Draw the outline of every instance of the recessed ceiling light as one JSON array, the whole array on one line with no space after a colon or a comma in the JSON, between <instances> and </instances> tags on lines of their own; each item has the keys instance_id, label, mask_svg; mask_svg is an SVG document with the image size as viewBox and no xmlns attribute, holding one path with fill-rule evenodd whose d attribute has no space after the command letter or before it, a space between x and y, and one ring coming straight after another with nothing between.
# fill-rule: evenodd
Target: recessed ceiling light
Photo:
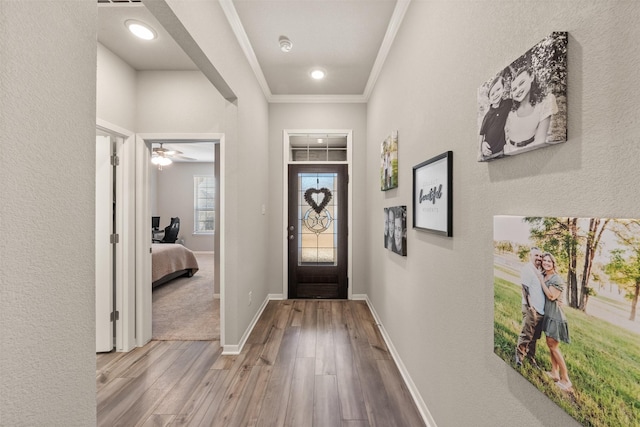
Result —
<instances>
[{"instance_id":1,"label":"recessed ceiling light","mask_svg":"<svg viewBox=\"0 0 640 427\"><path fill-rule=\"evenodd\" d=\"M280 36L279 39L279 45L282 52L287 53L291 51L293 45L292 44L291 40L289 39L285 36Z\"/></svg>"},{"instance_id":2,"label":"recessed ceiling light","mask_svg":"<svg viewBox=\"0 0 640 427\"><path fill-rule=\"evenodd\" d=\"M313 79L318 80L322 80L326 76L326 72L324 70L317 68L318 69L313 69L310 74Z\"/></svg>"},{"instance_id":3,"label":"recessed ceiling light","mask_svg":"<svg viewBox=\"0 0 640 427\"><path fill-rule=\"evenodd\" d=\"M139 21L133 20L126 20L125 25L129 30L132 33L139 38L146 40L152 40L157 37L157 33L148 25Z\"/></svg>"}]
</instances>

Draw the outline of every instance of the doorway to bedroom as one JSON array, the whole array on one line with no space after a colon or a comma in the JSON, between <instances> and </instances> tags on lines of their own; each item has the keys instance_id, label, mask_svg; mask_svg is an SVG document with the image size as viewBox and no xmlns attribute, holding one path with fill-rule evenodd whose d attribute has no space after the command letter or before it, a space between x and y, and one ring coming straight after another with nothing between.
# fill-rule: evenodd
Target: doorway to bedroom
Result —
<instances>
[{"instance_id":1,"label":"doorway to bedroom","mask_svg":"<svg viewBox=\"0 0 640 427\"><path fill-rule=\"evenodd\" d=\"M152 140L146 142L150 145L151 159L149 195L152 224L152 340L220 340L220 292L217 284L215 262L216 211L219 204L218 177L216 163L216 141L192 141Z\"/></svg>"},{"instance_id":2,"label":"doorway to bedroom","mask_svg":"<svg viewBox=\"0 0 640 427\"><path fill-rule=\"evenodd\" d=\"M216 263L216 236L219 200L219 169L216 165L216 160L219 156L218 140L184 140L146 139L146 145L149 150L151 164L149 170L149 208L151 223L152 286L151 297L151 340L220 340L220 294Z\"/></svg>"}]
</instances>

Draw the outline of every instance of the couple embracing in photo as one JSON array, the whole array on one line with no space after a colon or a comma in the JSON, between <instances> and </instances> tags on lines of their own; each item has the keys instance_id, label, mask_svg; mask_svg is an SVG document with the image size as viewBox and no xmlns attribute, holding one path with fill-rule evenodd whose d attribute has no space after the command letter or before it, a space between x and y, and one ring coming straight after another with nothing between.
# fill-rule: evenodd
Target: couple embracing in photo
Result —
<instances>
[{"instance_id":1,"label":"couple embracing in photo","mask_svg":"<svg viewBox=\"0 0 640 427\"><path fill-rule=\"evenodd\" d=\"M533 247L529 254L529 261L522 269L521 274L522 296L522 327L516 347L515 358L516 367L521 367L525 360L534 367L539 368L535 358L537 341L544 331L551 358L551 370L546 373L560 389L569 392L573 391L564 358L559 348L559 341L570 343L567 319L562 309L562 295L565 287L564 282L557 272L555 257L550 253L542 253L539 248Z\"/></svg>"}]
</instances>

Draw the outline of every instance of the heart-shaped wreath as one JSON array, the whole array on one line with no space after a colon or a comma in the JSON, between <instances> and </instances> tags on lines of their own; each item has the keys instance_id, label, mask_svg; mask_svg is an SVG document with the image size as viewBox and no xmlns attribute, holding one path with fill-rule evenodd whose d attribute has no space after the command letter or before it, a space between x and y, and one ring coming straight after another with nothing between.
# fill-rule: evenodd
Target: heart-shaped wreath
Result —
<instances>
[{"instance_id":1,"label":"heart-shaped wreath","mask_svg":"<svg viewBox=\"0 0 640 427\"><path fill-rule=\"evenodd\" d=\"M304 194L304 199L318 215L321 213L332 199L332 195L330 190L324 187L320 189L311 188L307 189ZM319 206L315 201L311 195L315 193L323 193L324 197Z\"/></svg>"}]
</instances>

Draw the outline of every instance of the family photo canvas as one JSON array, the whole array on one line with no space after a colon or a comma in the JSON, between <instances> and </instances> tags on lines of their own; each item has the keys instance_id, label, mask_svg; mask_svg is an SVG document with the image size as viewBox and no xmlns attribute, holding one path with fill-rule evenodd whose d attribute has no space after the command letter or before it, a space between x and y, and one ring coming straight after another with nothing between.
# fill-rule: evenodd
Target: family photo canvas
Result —
<instances>
[{"instance_id":1,"label":"family photo canvas","mask_svg":"<svg viewBox=\"0 0 640 427\"><path fill-rule=\"evenodd\" d=\"M393 252L403 256L407 255L406 235L407 231L406 221L407 211L406 206L396 206L392 207L384 208L384 247Z\"/></svg>"},{"instance_id":2,"label":"family photo canvas","mask_svg":"<svg viewBox=\"0 0 640 427\"><path fill-rule=\"evenodd\" d=\"M397 131L394 131L382 142L381 147L381 190L384 191L398 187L398 135Z\"/></svg>"},{"instance_id":3,"label":"family photo canvas","mask_svg":"<svg viewBox=\"0 0 640 427\"><path fill-rule=\"evenodd\" d=\"M506 67L498 72L481 85L477 92L478 106L478 135L476 145L478 161L483 162L518 154L567 141L567 47L568 37L567 32L553 32Z\"/></svg>"},{"instance_id":4,"label":"family photo canvas","mask_svg":"<svg viewBox=\"0 0 640 427\"><path fill-rule=\"evenodd\" d=\"M638 426L640 418L640 320L636 312L640 290L640 219L556 217L494 216L494 353L584 426Z\"/></svg>"}]
</instances>

